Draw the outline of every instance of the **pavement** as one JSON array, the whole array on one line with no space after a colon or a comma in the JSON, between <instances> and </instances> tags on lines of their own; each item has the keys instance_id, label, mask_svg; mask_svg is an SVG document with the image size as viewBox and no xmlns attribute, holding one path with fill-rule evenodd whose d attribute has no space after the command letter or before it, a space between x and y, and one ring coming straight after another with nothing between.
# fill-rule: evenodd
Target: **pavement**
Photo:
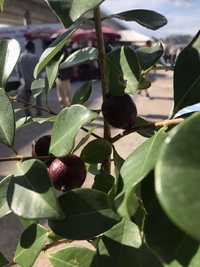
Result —
<instances>
[{"instance_id":1,"label":"pavement","mask_svg":"<svg viewBox=\"0 0 200 267\"><path fill-rule=\"evenodd\" d=\"M149 90L151 96L151 100L144 95L144 91L142 94L133 97L136 104L139 115L149 120L157 121L167 119L172 108L173 104L172 79L172 72L167 72L163 71L157 73L157 78ZM8 215L0 220L1 237L0 240L0 251L10 259L13 257L18 238L23 230L19 221L15 215ZM50 123L46 123L38 126L39 125L35 123L31 125L18 130L16 134L16 140L15 145L17 150L20 155L25 155L27 156L31 154L31 146L32 140L43 134L50 133L52 127ZM120 155L125 158L140 144L146 139L135 132L125 137L119 142L116 143L116 148ZM94 82L93 86L94 86L93 92L87 104L90 107L95 108L99 108L101 103L100 87L99 82ZM14 162L4 162L0 164L0 177L4 177L11 173L15 173L16 163ZM58 112L60 110L55 90L53 90L49 98L49 101L54 110ZM3 145L0 145L0 157L12 155L12 151ZM102 119L100 118L93 123L92 127L95 126L97 127L96 133L100 135L102 132ZM85 186L90 186L92 183L94 177L88 176ZM80 85L80 83L72 83L72 95ZM112 135L117 134L121 130L112 129ZM78 141L85 133L81 131L77 138ZM42 267L49 266L48 262L45 259ZM36 266L40 266L37 262Z\"/></svg>"}]
</instances>

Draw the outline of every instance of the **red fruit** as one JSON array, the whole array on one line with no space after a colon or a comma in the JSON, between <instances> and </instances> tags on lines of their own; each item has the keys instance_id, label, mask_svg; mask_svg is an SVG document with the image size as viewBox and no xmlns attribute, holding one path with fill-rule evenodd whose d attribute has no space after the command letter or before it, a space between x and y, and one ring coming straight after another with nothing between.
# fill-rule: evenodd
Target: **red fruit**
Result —
<instances>
[{"instance_id":1,"label":"red fruit","mask_svg":"<svg viewBox=\"0 0 200 267\"><path fill-rule=\"evenodd\" d=\"M136 121L137 114L137 110L135 105L131 97L127 94L126 94L119 96L115 96L108 94L107 94L104 101L102 105L102 112L107 122L112 126L116 128L125 129L129 129L133 127Z\"/></svg>"},{"instance_id":2,"label":"red fruit","mask_svg":"<svg viewBox=\"0 0 200 267\"><path fill-rule=\"evenodd\" d=\"M51 136L49 135L46 135L42 136L32 142L32 155L33 157L42 156L48 156L49 152L49 149L51 140Z\"/></svg>"},{"instance_id":3,"label":"red fruit","mask_svg":"<svg viewBox=\"0 0 200 267\"><path fill-rule=\"evenodd\" d=\"M63 191L72 190L70 189L81 187L85 180L86 176L86 170L84 162L78 157L74 155L70 156L68 156L64 158L60 159L55 159L50 165L48 169L49 175L52 180L55 187L59 190Z\"/></svg>"}]
</instances>

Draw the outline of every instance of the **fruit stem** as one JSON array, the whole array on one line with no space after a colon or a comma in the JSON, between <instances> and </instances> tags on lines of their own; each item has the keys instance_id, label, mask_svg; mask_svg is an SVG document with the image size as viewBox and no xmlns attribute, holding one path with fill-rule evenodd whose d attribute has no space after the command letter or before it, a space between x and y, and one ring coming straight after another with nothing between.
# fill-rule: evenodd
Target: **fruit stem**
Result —
<instances>
[{"instance_id":1,"label":"fruit stem","mask_svg":"<svg viewBox=\"0 0 200 267\"><path fill-rule=\"evenodd\" d=\"M106 56L104 40L102 31L101 16L100 8L99 6L94 9L95 26L97 39L98 57L101 76L101 82L102 94L103 102L108 91L108 86L106 74ZM108 140L109 142L111 139L111 133L110 128L108 124L104 118L104 139ZM103 166L104 170L108 173L110 173L111 169L111 162L109 157L104 163Z\"/></svg>"}]
</instances>

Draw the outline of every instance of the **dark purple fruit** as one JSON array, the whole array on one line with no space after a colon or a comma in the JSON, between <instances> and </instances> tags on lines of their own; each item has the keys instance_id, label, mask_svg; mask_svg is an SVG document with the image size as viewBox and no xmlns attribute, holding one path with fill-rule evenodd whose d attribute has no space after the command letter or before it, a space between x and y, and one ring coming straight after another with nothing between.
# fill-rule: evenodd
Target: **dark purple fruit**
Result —
<instances>
[{"instance_id":1,"label":"dark purple fruit","mask_svg":"<svg viewBox=\"0 0 200 267\"><path fill-rule=\"evenodd\" d=\"M32 155L33 157L42 156L48 156L49 152L49 149L51 140L51 136L49 135L45 135L38 138L38 139L33 141L32 144Z\"/></svg>"},{"instance_id":2,"label":"dark purple fruit","mask_svg":"<svg viewBox=\"0 0 200 267\"><path fill-rule=\"evenodd\" d=\"M133 127L136 121L137 114L137 110L135 105L131 97L127 94L125 94L121 96L115 96L108 94L107 94L104 101L102 105L102 112L104 117L108 123L112 126L116 128L125 129L129 129Z\"/></svg>"},{"instance_id":3,"label":"dark purple fruit","mask_svg":"<svg viewBox=\"0 0 200 267\"><path fill-rule=\"evenodd\" d=\"M49 175L52 180L54 185L56 189L63 191L71 190L72 189L81 187L85 180L86 176L86 170L84 162L78 157L74 155L70 156L68 156L64 158L60 159L55 159L50 165L48 169Z\"/></svg>"}]
</instances>

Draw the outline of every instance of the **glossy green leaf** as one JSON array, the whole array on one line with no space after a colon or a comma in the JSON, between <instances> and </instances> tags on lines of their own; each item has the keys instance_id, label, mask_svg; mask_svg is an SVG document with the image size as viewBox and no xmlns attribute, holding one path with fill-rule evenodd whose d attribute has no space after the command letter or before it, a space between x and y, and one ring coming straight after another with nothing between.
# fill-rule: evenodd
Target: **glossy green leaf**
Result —
<instances>
[{"instance_id":1,"label":"glossy green leaf","mask_svg":"<svg viewBox=\"0 0 200 267\"><path fill-rule=\"evenodd\" d=\"M148 138L153 136L155 133L155 126L151 123L153 122L148 121L143 118L138 116L136 119L136 121L134 127L138 128L142 128L139 130L137 130L137 134L138 133L143 136Z\"/></svg>"},{"instance_id":2,"label":"glossy green leaf","mask_svg":"<svg viewBox=\"0 0 200 267\"><path fill-rule=\"evenodd\" d=\"M108 193L112 190L115 184L115 178L113 176L103 172L100 172L102 173L96 175L94 179L94 182L92 188L103 192Z\"/></svg>"},{"instance_id":3,"label":"glossy green leaf","mask_svg":"<svg viewBox=\"0 0 200 267\"><path fill-rule=\"evenodd\" d=\"M31 89L33 97L37 97L38 95L42 94L42 93L44 90L46 86L45 81L45 79L36 79L38 80L34 80L31 85Z\"/></svg>"},{"instance_id":4,"label":"glossy green leaf","mask_svg":"<svg viewBox=\"0 0 200 267\"><path fill-rule=\"evenodd\" d=\"M47 2L50 7L54 12L56 14L58 18L65 27L67 28L74 22L71 19L69 14L71 7L72 0L47 0Z\"/></svg>"},{"instance_id":5,"label":"glossy green leaf","mask_svg":"<svg viewBox=\"0 0 200 267\"><path fill-rule=\"evenodd\" d=\"M0 42L0 67L1 65L0 72L0 88L5 88L6 83L12 72L17 62L20 55L20 46L18 41L14 39L1 39Z\"/></svg>"},{"instance_id":6,"label":"glossy green leaf","mask_svg":"<svg viewBox=\"0 0 200 267\"><path fill-rule=\"evenodd\" d=\"M161 146L167 136L164 129L159 130L154 136L147 140L134 151L125 161L121 169L121 174L123 179L124 185L124 191L126 191L131 188L132 188L140 182L154 167L157 161Z\"/></svg>"},{"instance_id":7,"label":"glossy green leaf","mask_svg":"<svg viewBox=\"0 0 200 267\"><path fill-rule=\"evenodd\" d=\"M126 87L125 92L130 93L134 93L138 90L140 78L141 70L137 55L136 54L134 50L129 47L122 47L121 50L121 57L120 62L123 74L123 77L126 82Z\"/></svg>"},{"instance_id":8,"label":"glossy green leaf","mask_svg":"<svg viewBox=\"0 0 200 267\"><path fill-rule=\"evenodd\" d=\"M95 251L93 251L83 247L70 247L66 248L57 252L49 254L48 257L53 267L89 267L94 265L92 264L96 254Z\"/></svg>"},{"instance_id":9,"label":"glossy green leaf","mask_svg":"<svg viewBox=\"0 0 200 267\"><path fill-rule=\"evenodd\" d=\"M8 205L7 200L7 191L9 183L11 179L11 176L8 176L6 177L2 180L0 182L0 218L4 217L4 216L9 214L10 212L11 214L11 211Z\"/></svg>"},{"instance_id":10,"label":"glossy green leaf","mask_svg":"<svg viewBox=\"0 0 200 267\"><path fill-rule=\"evenodd\" d=\"M103 234L105 236L111 239L116 242L120 243L121 245L137 248L141 247L142 243L142 241L140 231L137 225L129 220L125 219L124 219L118 224L117 224L110 229L110 230Z\"/></svg>"},{"instance_id":11,"label":"glossy green leaf","mask_svg":"<svg viewBox=\"0 0 200 267\"><path fill-rule=\"evenodd\" d=\"M125 90L126 84L123 78L123 74L122 69L120 63L121 48L116 48L108 54L107 55L107 60L106 58L107 64L107 70L108 84L109 92L113 95L123 95Z\"/></svg>"},{"instance_id":12,"label":"glossy green leaf","mask_svg":"<svg viewBox=\"0 0 200 267\"><path fill-rule=\"evenodd\" d=\"M179 110L183 108L200 102L200 93L199 89L200 85L200 75L199 71L200 67L200 31L195 37L191 43L180 53L176 62L174 73L174 114L178 112Z\"/></svg>"},{"instance_id":13,"label":"glossy green leaf","mask_svg":"<svg viewBox=\"0 0 200 267\"><path fill-rule=\"evenodd\" d=\"M32 267L40 253L48 238L48 233L47 229L46 229L40 225L34 224L32 224L24 231L21 237L17 247L14 259L14 261L22 267Z\"/></svg>"},{"instance_id":14,"label":"glossy green leaf","mask_svg":"<svg viewBox=\"0 0 200 267\"><path fill-rule=\"evenodd\" d=\"M135 211L136 207L136 203L135 191L134 189L137 184L143 180L146 176L154 167L158 158L159 153L161 145L164 141L167 136L163 128L156 133L156 134L146 141L135 150L127 159L124 163L121 169L121 174L123 181L124 186L122 193L124 194L124 198L118 210L119 213L124 216L129 216L131 210Z\"/></svg>"},{"instance_id":15,"label":"glossy green leaf","mask_svg":"<svg viewBox=\"0 0 200 267\"><path fill-rule=\"evenodd\" d=\"M141 69L137 56L134 50L127 46L128 47L124 46L123 47L116 49L110 53L108 54L107 58L108 66L109 88L110 93L113 95L120 95L124 93L124 89L127 93L134 93L138 90L140 81Z\"/></svg>"},{"instance_id":16,"label":"glossy green leaf","mask_svg":"<svg viewBox=\"0 0 200 267\"><path fill-rule=\"evenodd\" d=\"M141 9L137 9L135 10L131 10L127 11L112 15L112 17L117 17L115 18L121 19L127 21L132 21L136 22L145 27L152 30L156 30L163 26L167 24L167 18L162 15L154 11L150 10Z\"/></svg>"},{"instance_id":17,"label":"glossy green leaf","mask_svg":"<svg viewBox=\"0 0 200 267\"><path fill-rule=\"evenodd\" d=\"M65 55L58 55L52 59L46 67L46 71L48 86L48 91L50 91L53 87L58 74L59 65L62 60L63 60L64 56Z\"/></svg>"},{"instance_id":18,"label":"glossy green leaf","mask_svg":"<svg viewBox=\"0 0 200 267\"><path fill-rule=\"evenodd\" d=\"M143 245L142 247L138 248L133 247L129 245L124 245L106 236L103 236L99 243L98 250L99 253L97 257L97 261L99 264L99 266L114 267L112 266L118 267L122 267L120 266L127 267L133 266L140 267L163 267L163 266L159 259L154 255L150 249ZM131 237L129 235L129 242L127 243L131 243L130 242Z\"/></svg>"},{"instance_id":19,"label":"glossy green leaf","mask_svg":"<svg viewBox=\"0 0 200 267\"><path fill-rule=\"evenodd\" d=\"M99 264L99 266L104 266L104 260L105 262L105 266L110 266L108 267L114 266L118 267L121 266L130 266L130 261L132 266L143 266L139 265L137 252L139 252L138 248L142 247L142 240L141 236L140 231L136 224L135 224L129 220L123 219L120 223L115 225L111 229L104 233L99 242L98 247L98 254L97 261ZM128 264L129 261L129 265Z\"/></svg>"},{"instance_id":20,"label":"glossy green leaf","mask_svg":"<svg viewBox=\"0 0 200 267\"><path fill-rule=\"evenodd\" d=\"M113 148L113 154L115 170L115 193L116 195L120 193L122 191L123 187L123 183L122 178L120 172L125 160L120 156L114 147Z\"/></svg>"},{"instance_id":21,"label":"glossy green leaf","mask_svg":"<svg viewBox=\"0 0 200 267\"><path fill-rule=\"evenodd\" d=\"M49 220L49 225L52 230L57 234L71 240L83 240L93 238L109 229L119 221L119 217L113 209L113 204L106 194L102 192L96 190L88 189L78 189L70 191L63 195L59 197L59 202L61 207L64 212L66 219L57 221L55 220Z\"/></svg>"},{"instance_id":22,"label":"glossy green leaf","mask_svg":"<svg viewBox=\"0 0 200 267\"><path fill-rule=\"evenodd\" d=\"M107 159L108 159L111 154L112 150L112 146L111 143L104 139L96 139L92 141L85 146L81 153L81 159L86 162L91 164L95 163L99 163L103 162Z\"/></svg>"},{"instance_id":23,"label":"glossy green leaf","mask_svg":"<svg viewBox=\"0 0 200 267\"><path fill-rule=\"evenodd\" d=\"M14 213L19 216L24 218L31 219L55 218L59 218L63 215L58 204L52 184L48 175L47 169L44 163L40 161L36 160L30 160L18 164L18 172L16 176L12 178L8 188L7 195L8 202L9 206Z\"/></svg>"},{"instance_id":24,"label":"glossy green leaf","mask_svg":"<svg viewBox=\"0 0 200 267\"><path fill-rule=\"evenodd\" d=\"M3 143L9 146L12 146L14 142L15 132L15 120L14 111L12 106L5 92L1 87L0 90L0 133L0 143Z\"/></svg>"},{"instance_id":25,"label":"glossy green leaf","mask_svg":"<svg viewBox=\"0 0 200 267\"><path fill-rule=\"evenodd\" d=\"M146 213L144 223L143 232L147 243L154 252L161 258L163 262L168 263L174 262L175 260L179 262L182 266L189 266L190 261L196 253L199 247L199 243L194 240L188 236L175 225L171 221L161 207L158 202L155 191L154 184L154 176L152 171L152 175L148 175L142 182L141 187L141 196Z\"/></svg>"},{"instance_id":26,"label":"glossy green leaf","mask_svg":"<svg viewBox=\"0 0 200 267\"><path fill-rule=\"evenodd\" d=\"M6 266L9 262L8 261L0 251L0 267L2 267Z\"/></svg>"},{"instance_id":27,"label":"glossy green leaf","mask_svg":"<svg viewBox=\"0 0 200 267\"><path fill-rule=\"evenodd\" d=\"M105 1L103 0L73 0L70 12L70 16L74 22L76 20L87 12L93 9L99 5L103 2Z\"/></svg>"},{"instance_id":28,"label":"glossy green leaf","mask_svg":"<svg viewBox=\"0 0 200 267\"><path fill-rule=\"evenodd\" d=\"M76 22L78 23L74 23L70 28L69 26L68 30L59 37L45 50L41 56L39 61L35 68L34 73L34 77L36 80L38 76L50 62L62 49L67 42L70 38L73 33L77 29L80 24L80 22Z\"/></svg>"},{"instance_id":29,"label":"glossy green leaf","mask_svg":"<svg viewBox=\"0 0 200 267\"><path fill-rule=\"evenodd\" d=\"M183 123L174 129L166 140L161 150L161 154L156 167L156 192L162 206L171 219L181 228L196 239L200 241L200 231L199 227L200 223L200 217L199 213L200 205L200 193L199 195L200 178L199 173L200 169L199 165L200 157L199 151L200 147L199 139L200 131L200 113L193 115Z\"/></svg>"},{"instance_id":30,"label":"glossy green leaf","mask_svg":"<svg viewBox=\"0 0 200 267\"><path fill-rule=\"evenodd\" d=\"M63 109L58 115L53 128L50 149L50 153L58 157L61 157L66 155L72 151L74 145L76 134L77 136L78 132L82 126L91 121L97 117L97 113L92 111L91 111L85 107L80 105L72 105L71 107Z\"/></svg>"},{"instance_id":31,"label":"glossy green leaf","mask_svg":"<svg viewBox=\"0 0 200 267\"><path fill-rule=\"evenodd\" d=\"M96 48L92 47L86 47L78 50L69 55L60 66L61 69L63 69L71 67L82 64L86 62L87 62L99 59L98 58L98 51Z\"/></svg>"},{"instance_id":32,"label":"glossy green leaf","mask_svg":"<svg viewBox=\"0 0 200 267\"><path fill-rule=\"evenodd\" d=\"M162 43L159 42L154 45L155 46L149 47L143 47L136 50L136 53L138 57L140 64L143 70L145 70L151 67L155 64L156 64L159 59L160 59L163 54L164 50Z\"/></svg>"},{"instance_id":33,"label":"glossy green leaf","mask_svg":"<svg viewBox=\"0 0 200 267\"><path fill-rule=\"evenodd\" d=\"M89 81L85 83L79 88L78 88L74 95L72 99L72 105L75 104L84 104L89 98L92 92L92 83L93 82Z\"/></svg>"}]
</instances>

